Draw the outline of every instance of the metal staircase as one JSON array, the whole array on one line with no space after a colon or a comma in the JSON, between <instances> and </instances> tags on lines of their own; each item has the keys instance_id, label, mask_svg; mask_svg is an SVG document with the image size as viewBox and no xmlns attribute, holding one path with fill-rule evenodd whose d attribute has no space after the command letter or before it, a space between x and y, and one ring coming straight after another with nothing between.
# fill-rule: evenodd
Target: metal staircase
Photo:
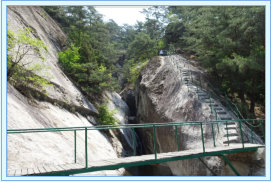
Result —
<instances>
[{"instance_id":1,"label":"metal staircase","mask_svg":"<svg viewBox=\"0 0 271 182\"><path fill-rule=\"evenodd\" d=\"M240 126L239 126L238 122L230 121L236 119L241 119L237 117L234 118L231 116L235 114L229 113L232 111L227 110L222 104L215 99L213 99L210 93L210 92L205 89L202 88L202 82L201 78L195 78L192 74L191 69L190 71L189 65L185 65L187 63L184 63L184 66L181 69L182 80L187 87L189 92L190 91L194 92L198 95L198 100L203 103L208 103L211 111L211 114L218 120L227 121L223 123L223 129L224 127L223 134L223 143L224 145L228 145L232 143L240 143L240 132L238 132ZM245 142L248 142L247 137L245 137Z\"/></svg>"}]
</instances>

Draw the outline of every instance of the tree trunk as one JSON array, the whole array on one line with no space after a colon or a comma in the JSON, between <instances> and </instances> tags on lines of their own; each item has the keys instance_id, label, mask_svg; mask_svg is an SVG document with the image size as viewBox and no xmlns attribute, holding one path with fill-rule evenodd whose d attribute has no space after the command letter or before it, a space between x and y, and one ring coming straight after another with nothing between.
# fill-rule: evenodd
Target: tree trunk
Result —
<instances>
[{"instance_id":1,"label":"tree trunk","mask_svg":"<svg viewBox=\"0 0 271 182\"><path fill-rule=\"evenodd\" d=\"M251 117L255 118L255 100L256 100L255 96L256 92L255 91L256 83L256 79L255 74L253 74L252 81L252 89L251 87L252 91L252 95L251 93L250 98L251 103L250 104L250 110L249 110L251 114Z\"/></svg>"},{"instance_id":2,"label":"tree trunk","mask_svg":"<svg viewBox=\"0 0 271 182\"><path fill-rule=\"evenodd\" d=\"M255 100L253 96L251 99L250 108L250 110L249 110L251 114L252 117L255 118Z\"/></svg>"},{"instance_id":3,"label":"tree trunk","mask_svg":"<svg viewBox=\"0 0 271 182\"><path fill-rule=\"evenodd\" d=\"M245 100L244 93L243 91L240 91L239 90L238 95L240 99L242 104L246 104Z\"/></svg>"},{"instance_id":4,"label":"tree trunk","mask_svg":"<svg viewBox=\"0 0 271 182\"><path fill-rule=\"evenodd\" d=\"M238 97L240 98L241 102L240 107L240 111L244 118L247 118L248 117L249 107L245 99L245 95L243 90L239 90L238 93Z\"/></svg>"}]
</instances>

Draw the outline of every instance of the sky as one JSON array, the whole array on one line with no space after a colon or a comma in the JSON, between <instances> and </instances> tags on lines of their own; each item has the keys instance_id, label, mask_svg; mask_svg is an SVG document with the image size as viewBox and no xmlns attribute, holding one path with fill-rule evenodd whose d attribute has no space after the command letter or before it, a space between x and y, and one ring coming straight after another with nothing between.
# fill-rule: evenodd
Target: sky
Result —
<instances>
[{"instance_id":1,"label":"sky","mask_svg":"<svg viewBox=\"0 0 271 182\"><path fill-rule=\"evenodd\" d=\"M112 19L120 26L126 23L127 24L132 25L136 24L137 21L144 21L145 19L145 15L139 12L148 7L138 6L125 6L119 7L113 6L115 7L109 6L102 6L104 7L98 6L100 7L95 7L95 8L99 13L104 15L104 20L107 21L110 19Z\"/></svg>"}]
</instances>

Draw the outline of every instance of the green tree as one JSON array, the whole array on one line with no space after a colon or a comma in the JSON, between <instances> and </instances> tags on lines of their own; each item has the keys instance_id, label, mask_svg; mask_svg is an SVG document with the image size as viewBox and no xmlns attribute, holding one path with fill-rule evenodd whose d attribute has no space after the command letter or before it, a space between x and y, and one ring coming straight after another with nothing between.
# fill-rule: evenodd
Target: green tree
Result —
<instances>
[{"instance_id":1,"label":"green tree","mask_svg":"<svg viewBox=\"0 0 271 182\"><path fill-rule=\"evenodd\" d=\"M116 23L112 21L104 23L100 14L96 11L94 7L78 6L70 6L68 7L63 7L63 9L56 11L54 7L47 7L47 12L49 13L53 12L55 17L61 17L60 22L59 22L68 36L68 46L69 48L64 51L59 53L59 60L64 70L69 77L73 79L80 88L90 96L102 95L103 90L107 89L111 90L117 88L116 78L112 76L118 71L116 68L116 62L120 55L119 37L118 34L120 30Z\"/></svg>"},{"instance_id":2,"label":"green tree","mask_svg":"<svg viewBox=\"0 0 271 182\"><path fill-rule=\"evenodd\" d=\"M79 63L80 57L79 50L80 48L73 45L71 45L71 47L66 50L62 52L59 52L59 61L61 64L64 70L69 76L73 76L77 71L78 69L82 69L82 65Z\"/></svg>"},{"instance_id":3,"label":"green tree","mask_svg":"<svg viewBox=\"0 0 271 182\"><path fill-rule=\"evenodd\" d=\"M129 44L128 53L128 54L130 58L134 58L137 61L144 61L147 59L149 59L157 54L158 48L158 47L155 40L151 39L149 35L145 33L141 32L136 35L134 40Z\"/></svg>"},{"instance_id":4,"label":"green tree","mask_svg":"<svg viewBox=\"0 0 271 182\"><path fill-rule=\"evenodd\" d=\"M30 28L26 28L19 30L19 33L17 34L8 29L7 36L7 59L8 63L7 76L8 79L12 76L18 67L19 66L23 67L24 68L28 63L22 63L22 61L25 56L34 55L43 60L45 59L43 55L45 53L47 53L47 46L40 40L36 38L32 38L30 34L34 31Z\"/></svg>"},{"instance_id":5,"label":"green tree","mask_svg":"<svg viewBox=\"0 0 271 182\"><path fill-rule=\"evenodd\" d=\"M117 124L117 121L114 117L115 111L113 110L114 111L110 111L106 105L101 105L98 110L99 111L99 115L97 119L100 124L105 125L112 125Z\"/></svg>"},{"instance_id":6,"label":"green tree","mask_svg":"<svg viewBox=\"0 0 271 182\"><path fill-rule=\"evenodd\" d=\"M17 34L8 29L7 34L7 78L9 82L13 85L17 87L25 86L30 86L41 89L43 90L43 86L50 85L49 81L35 74L35 73L45 68L39 64L34 64L24 59L27 56L35 56L40 59L45 60L44 54L46 54L48 50L46 45L40 40L31 36L33 30L29 28L25 28L20 30Z\"/></svg>"},{"instance_id":7,"label":"green tree","mask_svg":"<svg viewBox=\"0 0 271 182\"><path fill-rule=\"evenodd\" d=\"M165 38L167 42L179 46L184 50L192 52L197 56L197 60L218 79L225 91L233 95L237 93L241 101L242 105L248 105L246 100L250 100L250 117L254 117L254 108L256 102L264 106L264 57L265 35L264 31L265 23L265 11L263 7L170 7L170 15L174 14L172 22L168 25ZM178 34L174 31L179 29Z\"/></svg>"}]
</instances>

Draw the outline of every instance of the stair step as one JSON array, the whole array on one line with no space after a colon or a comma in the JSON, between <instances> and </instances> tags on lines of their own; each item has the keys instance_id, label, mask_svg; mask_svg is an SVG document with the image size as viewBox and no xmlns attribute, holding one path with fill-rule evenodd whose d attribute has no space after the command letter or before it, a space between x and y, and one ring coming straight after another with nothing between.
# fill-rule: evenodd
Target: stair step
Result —
<instances>
[{"instance_id":1,"label":"stair step","mask_svg":"<svg viewBox=\"0 0 271 182\"><path fill-rule=\"evenodd\" d=\"M230 126L223 128L226 130L235 130L236 131L237 130L236 126Z\"/></svg>"},{"instance_id":2,"label":"stair step","mask_svg":"<svg viewBox=\"0 0 271 182\"><path fill-rule=\"evenodd\" d=\"M239 137L237 136L228 136L230 137L224 137L223 139L223 143L226 142L228 142L228 138L229 138L229 141L238 141L239 139Z\"/></svg>"},{"instance_id":3,"label":"stair step","mask_svg":"<svg viewBox=\"0 0 271 182\"><path fill-rule=\"evenodd\" d=\"M239 136L239 134L237 130L236 129L233 129L226 131L229 135L232 135ZM226 137L226 132L225 135Z\"/></svg>"},{"instance_id":4,"label":"stair step","mask_svg":"<svg viewBox=\"0 0 271 182\"><path fill-rule=\"evenodd\" d=\"M236 127L236 123L234 122L229 122L226 124L225 122L224 125L226 125L230 126L235 125Z\"/></svg>"},{"instance_id":5,"label":"stair step","mask_svg":"<svg viewBox=\"0 0 271 182\"><path fill-rule=\"evenodd\" d=\"M222 117L219 119L224 120L232 120L232 118L230 117Z\"/></svg>"},{"instance_id":6,"label":"stair step","mask_svg":"<svg viewBox=\"0 0 271 182\"><path fill-rule=\"evenodd\" d=\"M239 137L239 134L237 133L229 133L228 135L229 137L234 136ZM225 134L224 137L227 137L227 134Z\"/></svg>"},{"instance_id":7,"label":"stair step","mask_svg":"<svg viewBox=\"0 0 271 182\"><path fill-rule=\"evenodd\" d=\"M239 141L237 140L231 140L227 141L223 141L223 144L227 144L230 143L228 144L233 143L239 143Z\"/></svg>"},{"instance_id":8,"label":"stair step","mask_svg":"<svg viewBox=\"0 0 271 182\"><path fill-rule=\"evenodd\" d=\"M229 138L228 136L229 140L238 140L240 138L237 136L229 136ZM227 141L227 137L224 137L223 140L225 140L226 139Z\"/></svg>"}]
</instances>

